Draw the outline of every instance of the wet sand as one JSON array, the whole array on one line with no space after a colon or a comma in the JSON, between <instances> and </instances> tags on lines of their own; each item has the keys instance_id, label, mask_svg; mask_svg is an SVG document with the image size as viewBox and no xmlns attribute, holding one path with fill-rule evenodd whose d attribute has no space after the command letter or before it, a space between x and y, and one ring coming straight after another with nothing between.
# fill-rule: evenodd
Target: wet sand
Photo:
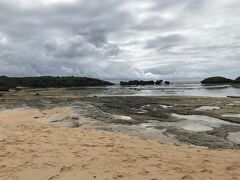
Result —
<instances>
[{"instance_id":1,"label":"wet sand","mask_svg":"<svg viewBox=\"0 0 240 180\"><path fill-rule=\"evenodd\" d=\"M0 179L3 180L64 180L69 179L73 180L86 179L153 179L202 179L240 179L240 152L237 150L209 150L203 147L194 147L180 146L161 144L155 141L145 140L140 139L126 135L97 130L85 130L77 128L69 128L50 125L45 123L54 119L69 118L73 118L75 115L72 109L68 107L61 107L48 110L28 109L22 109L0 110Z\"/></svg>"}]
</instances>

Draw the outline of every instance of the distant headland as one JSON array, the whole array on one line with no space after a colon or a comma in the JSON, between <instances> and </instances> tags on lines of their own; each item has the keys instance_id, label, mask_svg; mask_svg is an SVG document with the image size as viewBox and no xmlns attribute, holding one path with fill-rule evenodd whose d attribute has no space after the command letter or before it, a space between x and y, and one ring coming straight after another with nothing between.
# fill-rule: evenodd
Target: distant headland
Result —
<instances>
[{"instance_id":1,"label":"distant headland","mask_svg":"<svg viewBox=\"0 0 240 180\"><path fill-rule=\"evenodd\" d=\"M200 82L203 84L240 84L240 77L239 77L234 80L219 76L213 76L215 77L210 77L205 79Z\"/></svg>"},{"instance_id":2,"label":"distant headland","mask_svg":"<svg viewBox=\"0 0 240 180\"><path fill-rule=\"evenodd\" d=\"M97 79L84 77L76 77L72 76L66 77L54 77L50 76L32 77L14 77L0 76L0 90L5 91L5 90L9 90L11 88L23 87L32 88L55 88L72 87L76 87L95 86L100 86L113 85L113 83Z\"/></svg>"}]
</instances>

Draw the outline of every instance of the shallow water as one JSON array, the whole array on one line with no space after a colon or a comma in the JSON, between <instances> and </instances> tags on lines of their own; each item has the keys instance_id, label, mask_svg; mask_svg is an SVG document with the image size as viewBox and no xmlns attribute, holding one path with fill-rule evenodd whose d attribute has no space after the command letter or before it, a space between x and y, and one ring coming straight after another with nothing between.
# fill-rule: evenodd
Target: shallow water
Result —
<instances>
[{"instance_id":1,"label":"shallow water","mask_svg":"<svg viewBox=\"0 0 240 180\"><path fill-rule=\"evenodd\" d=\"M240 96L240 88L234 87L230 85L218 85L208 86L202 85L199 83L176 83L166 86L167 85L155 86L156 85L146 86L124 86L117 85L108 87L108 90L100 94L95 94L93 95L102 96L155 96L198 96L217 97L238 96Z\"/></svg>"},{"instance_id":2,"label":"shallow water","mask_svg":"<svg viewBox=\"0 0 240 180\"><path fill-rule=\"evenodd\" d=\"M221 108L217 106L202 106L198 108L197 107L196 111L207 111L214 110L218 110Z\"/></svg>"},{"instance_id":3,"label":"shallow water","mask_svg":"<svg viewBox=\"0 0 240 180\"><path fill-rule=\"evenodd\" d=\"M196 132L202 132L211 131L215 128L218 128L224 125L228 125L239 126L238 124L227 122L220 119L207 116L195 115L181 115L173 113L171 116L179 119L181 121L173 122L156 122L142 123L140 126L144 128L152 128L160 126L165 128L174 127L180 128L186 130Z\"/></svg>"}]
</instances>

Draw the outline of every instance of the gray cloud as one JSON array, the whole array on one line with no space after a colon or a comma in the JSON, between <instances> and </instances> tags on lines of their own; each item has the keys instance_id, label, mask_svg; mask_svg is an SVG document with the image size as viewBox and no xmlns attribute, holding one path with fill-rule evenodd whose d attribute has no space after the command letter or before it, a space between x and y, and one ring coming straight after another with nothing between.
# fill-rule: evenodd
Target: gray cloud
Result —
<instances>
[{"instance_id":1,"label":"gray cloud","mask_svg":"<svg viewBox=\"0 0 240 180\"><path fill-rule=\"evenodd\" d=\"M204 0L151 0L147 1L139 0L107 0L103 1L89 0L73 0L69 1L63 0L14 0L10 1L2 0L0 4L0 74L14 76L65 75L88 76L106 79L133 79L137 78L148 79L159 79L194 78L199 79L211 75L222 75L234 78L240 74L240 40L240 14L239 10L240 4L237 0L230 1Z\"/></svg>"},{"instance_id":2,"label":"gray cloud","mask_svg":"<svg viewBox=\"0 0 240 180\"><path fill-rule=\"evenodd\" d=\"M156 37L148 42L147 44L146 42L146 48L150 48L150 49L154 48L159 49L165 49L170 48L175 46L179 46L183 45L186 40L186 38L184 36L176 34L172 34L174 35L170 35L164 36Z\"/></svg>"}]
</instances>

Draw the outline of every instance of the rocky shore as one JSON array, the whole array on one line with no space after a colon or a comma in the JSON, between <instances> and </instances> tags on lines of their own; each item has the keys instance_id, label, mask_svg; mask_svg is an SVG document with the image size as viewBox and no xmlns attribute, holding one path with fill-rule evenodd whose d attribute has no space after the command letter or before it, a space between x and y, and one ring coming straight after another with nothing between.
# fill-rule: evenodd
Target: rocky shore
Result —
<instances>
[{"instance_id":1,"label":"rocky shore","mask_svg":"<svg viewBox=\"0 0 240 180\"><path fill-rule=\"evenodd\" d=\"M217 98L195 97L181 97L175 96L169 97L95 97L89 95L108 90L105 88L88 88L76 89L41 89L23 90L11 95L8 93L2 95L0 105L1 109L24 108L36 108L42 110L65 106L71 107L77 115L75 118L52 119L49 124L71 127L76 127L84 129L96 129L114 132L118 132L145 139L152 139L164 143L182 145L186 145L203 146L215 149L217 148L228 149L240 149L239 137L240 127L240 118L238 117L240 106L240 99L236 98ZM41 121L42 117L35 117L35 121ZM38 92L39 96L34 95ZM85 120L80 120L82 118Z\"/></svg>"}]
</instances>

